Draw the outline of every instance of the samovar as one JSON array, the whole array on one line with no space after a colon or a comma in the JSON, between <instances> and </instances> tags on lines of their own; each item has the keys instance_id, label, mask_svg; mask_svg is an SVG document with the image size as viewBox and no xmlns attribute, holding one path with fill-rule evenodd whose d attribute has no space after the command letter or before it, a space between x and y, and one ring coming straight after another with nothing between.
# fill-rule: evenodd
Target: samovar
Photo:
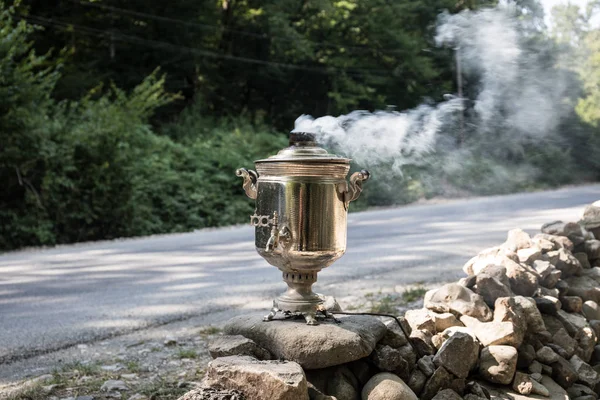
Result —
<instances>
[{"instance_id":1,"label":"samovar","mask_svg":"<svg viewBox=\"0 0 600 400\"><path fill-rule=\"evenodd\" d=\"M327 316L323 303L323 296L312 292L312 286L317 280L318 272L329 266L343 255L346 249L348 207L350 202L358 198L362 190L362 183L370 177L366 169L352 174L348 183L346 177L350 168L350 159L331 154L317 145L314 134L294 131L289 135L289 146L271 157L255 161L256 171L241 168L236 171L236 175L244 178L243 187L247 196L256 200L255 214L250 217L250 224L255 226L255 244L257 252L268 262L282 271L284 280L288 285L287 291L274 300L272 311L263 319L272 320L279 311L287 317L302 315L310 326L318 324L317 317Z\"/></svg>"}]
</instances>

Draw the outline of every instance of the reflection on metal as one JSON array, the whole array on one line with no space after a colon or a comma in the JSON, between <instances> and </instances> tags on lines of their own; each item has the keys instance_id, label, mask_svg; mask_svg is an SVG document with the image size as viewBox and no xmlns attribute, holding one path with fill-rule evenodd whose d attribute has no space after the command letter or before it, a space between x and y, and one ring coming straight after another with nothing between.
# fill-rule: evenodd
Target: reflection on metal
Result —
<instances>
[{"instance_id":1,"label":"reflection on metal","mask_svg":"<svg viewBox=\"0 0 600 400\"><path fill-rule=\"evenodd\" d=\"M264 320L270 320L280 311L286 316L303 315L308 324L317 324L317 316L325 315L322 298L311 290L316 281L318 272L330 265L344 254L346 247L347 215L348 203L357 199L362 191L362 183L370 177L366 170L352 174L349 184L346 180L351 160L330 154L316 145L313 135L305 133L290 133L290 146L280 151L277 155L255 162L256 171L237 169L236 174L244 179L243 187L248 197L256 200L256 212L250 217L251 223L255 228L255 245L258 253L268 262L281 270L288 289L274 301L274 307Z\"/></svg>"}]
</instances>

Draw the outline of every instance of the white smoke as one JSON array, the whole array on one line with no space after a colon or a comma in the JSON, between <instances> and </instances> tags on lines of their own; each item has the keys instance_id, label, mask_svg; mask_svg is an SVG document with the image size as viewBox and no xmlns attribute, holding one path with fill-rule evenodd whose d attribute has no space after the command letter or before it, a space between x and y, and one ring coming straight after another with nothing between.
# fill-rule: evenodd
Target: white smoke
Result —
<instances>
[{"instance_id":1,"label":"white smoke","mask_svg":"<svg viewBox=\"0 0 600 400\"><path fill-rule=\"evenodd\" d=\"M554 134L565 109L563 101L567 87L557 69L550 63L540 63L540 50L531 45L531 38L523 33L522 22L515 15L514 8L506 5L477 11L466 11L452 15L445 12L439 16L435 39L436 45L451 48L458 52L463 74L471 89L477 87L476 93L471 93L471 99L452 98L434 106L422 105L414 109L398 112L379 111L375 112L357 111L337 117L328 116L314 119L306 114L298 118L294 130L315 133L318 141L354 159L360 164L368 167L386 163L397 173L404 164L423 164L432 152L439 148L441 133L467 129L471 135L477 136L501 132L504 141L511 146L546 138ZM462 116L466 99L472 103L469 110Z\"/></svg>"}]
</instances>

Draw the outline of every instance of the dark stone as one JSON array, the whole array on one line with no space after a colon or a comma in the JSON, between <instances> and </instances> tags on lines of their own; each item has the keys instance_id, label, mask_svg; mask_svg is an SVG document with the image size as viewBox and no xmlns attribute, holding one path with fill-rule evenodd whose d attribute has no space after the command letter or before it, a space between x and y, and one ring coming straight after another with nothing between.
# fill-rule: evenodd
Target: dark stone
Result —
<instances>
[{"instance_id":1,"label":"dark stone","mask_svg":"<svg viewBox=\"0 0 600 400\"><path fill-rule=\"evenodd\" d=\"M558 361L551 364L552 370L552 378L561 386L566 389L570 387L578 380L578 376L577 372L570 362L563 358L564 357L558 356Z\"/></svg>"},{"instance_id":2,"label":"dark stone","mask_svg":"<svg viewBox=\"0 0 600 400\"><path fill-rule=\"evenodd\" d=\"M421 393L420 400L430 400L440 391L449 387L453 379L452 375L443 367L438 367L434 373L427 381L425 387Z\"/></svg>"}]
</instances>

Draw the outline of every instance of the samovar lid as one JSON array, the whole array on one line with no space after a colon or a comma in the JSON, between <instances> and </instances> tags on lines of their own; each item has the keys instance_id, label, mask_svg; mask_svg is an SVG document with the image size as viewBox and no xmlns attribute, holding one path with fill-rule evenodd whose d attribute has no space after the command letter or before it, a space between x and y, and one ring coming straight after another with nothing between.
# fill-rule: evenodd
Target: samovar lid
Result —
<instances>
[{"instance_id":1,"label":"samovar lid","mask_svg":"<svg viewBox=\"0 0 600 400\"><path fill-rule=\"evenodd\" d=\"M351 160L343 157L332 154L323 148L318 146L314 133L291 131L289 137L289 147L280 150L277 154L265 159L255 161L256 163L289 161L300 162L338 163L345 164L349 164Z\"/></svg>"}]
</instances>

